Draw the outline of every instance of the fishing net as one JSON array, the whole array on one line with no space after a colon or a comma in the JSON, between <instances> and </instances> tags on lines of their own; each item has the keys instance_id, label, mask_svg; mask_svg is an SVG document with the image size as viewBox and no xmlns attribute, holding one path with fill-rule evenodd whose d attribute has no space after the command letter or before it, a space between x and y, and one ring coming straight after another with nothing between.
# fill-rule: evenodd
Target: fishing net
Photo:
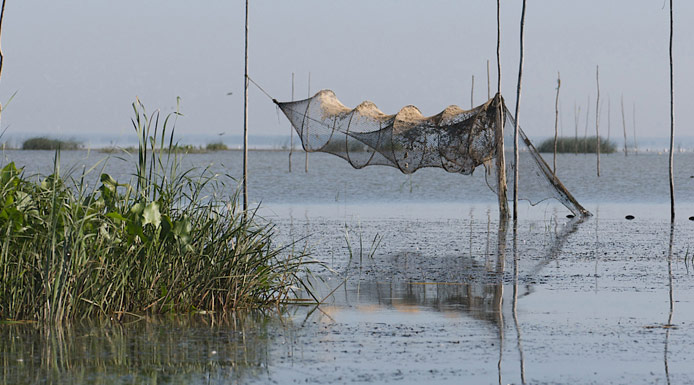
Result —
<instances>
[{"instance_id":1,"label":"fishing net","mask_svg":"<svg viewBox=\"0 0 694 385\"><path fill-rule=\"evenodd\" d=\"M308 152L325 152L341 157L358 169L370 165L382 165L394 167L406 174L410 174L423 167L439 167L449 172L471 175L479 166L484 165L488 185L494 192L498 191L493 163L496 153L497 114L504 110L504 125L510 128L514 127L514 122L500 95L473 109L465 110L453 105L436 115L425 118L416 107L411 105L403 108L395 115L388 115L379 110L373 102L365 101L353 109L344 106L331 90L322 90L309 99L290 102L275 102L287 117L300 137L304 150ZM551 172L547 165L521 130L522 148L523 153L520 157L519 197L535 204L549 198L556 198L576 215L590 215L578 203ZM507 175L513 178L513 156L506 154ZM508 133L513 129L506 129L506 143L512 143Z\"/></svg>"}]
</instances>

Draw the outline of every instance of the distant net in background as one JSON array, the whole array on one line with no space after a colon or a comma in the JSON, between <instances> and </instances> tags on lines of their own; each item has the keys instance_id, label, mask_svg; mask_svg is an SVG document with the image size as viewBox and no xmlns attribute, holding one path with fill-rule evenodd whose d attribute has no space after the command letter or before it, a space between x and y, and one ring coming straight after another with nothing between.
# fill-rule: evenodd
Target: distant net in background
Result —
<instances>
[{"instance_id":1,"label":"distant net in background","mask_svg":"<svg viewBox=\"0 0 694 385\"><path fill-rule=\"evenodd\" d=\"M496 171L492 161L496 158L496 125L498 111L504 111L506 143L511 143L514 122L500 95L471 110L465 110L453 105L436 115L425 118L415 106L406 106L394 115L388 115L379 110L373 102L365 101L353 109L344 106L331 90L322 90L309 99L291 102L275 102L287 117L300 137L304 150L308 152L325 152L341 157L358 169L370 165L382 165L394 167L406 174L410 174L423 167L438 167L450 172L470 175L480 164L485 166L488 185L496 192L496 179L490 176ZM535 204L549 198L556 198L575 215L590 215L551 173L550 169L521 130L522 148L521 164L519 182L519 197ZM507 156L507 169L512 170L514 157Z\"/></svg>"}]
</instances>

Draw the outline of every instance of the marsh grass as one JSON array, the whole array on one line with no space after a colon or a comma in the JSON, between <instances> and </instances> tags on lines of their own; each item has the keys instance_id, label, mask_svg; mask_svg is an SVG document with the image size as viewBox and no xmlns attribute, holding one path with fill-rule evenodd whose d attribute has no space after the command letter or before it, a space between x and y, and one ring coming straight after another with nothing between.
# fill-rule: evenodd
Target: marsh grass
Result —
<instances>
[{"instance_id":1,"label":"marsh grass","mask_svg":"<svg viewBox=\"0 0 694 385\"><path fill-rule=\"evenodd\" d=\"M304 252L296 253L272 244L273 226L257 218L255 210L244 213L237 207L238 194L225 197L219 194L238 189L231 177L212 174L208 169L179 170L178 153L163 148L173 148L173 140L178 112L167 115L161 124L159 111L148 115L139 100L133 103L134 117L132 121L138 137L137 165L131 181L124 183L102 172L93 188L86 182L99 165L81 172L77 178L60 174L60 153L56 151L53 173L46 177L28 177L12 163L5 165L0 174L0 319L31 320L54 323L103 315L119 317L129 314L184 313L197 311L224 312L231 309L263 307L282 304L299 289L311 291L302 279L310 264Z\"/></svg>"}]
</instances>

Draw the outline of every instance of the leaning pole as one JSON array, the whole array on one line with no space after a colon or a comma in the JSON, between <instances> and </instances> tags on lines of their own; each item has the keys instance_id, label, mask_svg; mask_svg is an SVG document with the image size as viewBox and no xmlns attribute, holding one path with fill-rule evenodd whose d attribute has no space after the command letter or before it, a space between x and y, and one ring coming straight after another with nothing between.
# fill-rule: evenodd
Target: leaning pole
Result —
<instances>
[{"instance_id":1,"label":"leaning pole","mask_svg":"<svg viewBox=\"0 0 694 385\"><path fill-rule=\"evenodd\" d=\"M248 72L248 15L249 1L245 0L245 34L244 81L244 134L243 157L243 177L242 181L243 209L245 213L248 208L248 190L247 186L248 168L248 87L249 83Z\"/></svg>"}]
</instances>

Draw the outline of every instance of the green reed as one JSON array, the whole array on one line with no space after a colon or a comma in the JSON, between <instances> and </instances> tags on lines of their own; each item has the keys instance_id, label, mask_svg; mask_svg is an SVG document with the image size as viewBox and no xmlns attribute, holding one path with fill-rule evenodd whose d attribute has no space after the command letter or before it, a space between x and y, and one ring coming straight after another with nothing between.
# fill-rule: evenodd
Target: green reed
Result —
<instances>
[{"instance_id":1,"label":"green reed","mask_svg":"<svg viewBox=\"0 0 694 385\"><path fill-rule=\"evenodd\" d=\"M12 163L5 165L0 174L0 319L34 320L54 323L103 315L120 317L125 314L208 311L221 312L232 309L261 307L281 304L290 298L299 287L306 288L302 280L310 263L304 253L296 254L273 244L273 226L257 218L255 211L245 213L237 206L238 194L224 197L224 191L237 191L236 183L228 176L213 175L208 169L179 170L178 153L171 151L178 112L167 115L161 123L159 111L148 115L139 100L132 104L135 116L132 120L139 142L135 172L132 181L122 182L103 172L93 188L86 182L97 167L82 171L78 178L61 175L59 150L55 156L53 173L46 177L28 177Z\"/></svg>"}]
</instances>

